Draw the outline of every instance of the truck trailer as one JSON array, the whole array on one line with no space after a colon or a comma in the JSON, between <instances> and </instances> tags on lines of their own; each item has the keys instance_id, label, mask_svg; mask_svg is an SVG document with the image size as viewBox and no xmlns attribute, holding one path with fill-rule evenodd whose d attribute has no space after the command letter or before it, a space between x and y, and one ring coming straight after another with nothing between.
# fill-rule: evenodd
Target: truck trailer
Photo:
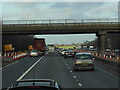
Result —
<instances>
[{"instance_id":1,"label":"truck trailer","mask_svg":"<svg viewBox=\"0 0 120 90\"><path fill-rule=\"evenodd\" d=\"M45 53L45 38L34 38L34 50L37 50L38 51L38 55L44 55Z\"/></svg>"}]
</instances>

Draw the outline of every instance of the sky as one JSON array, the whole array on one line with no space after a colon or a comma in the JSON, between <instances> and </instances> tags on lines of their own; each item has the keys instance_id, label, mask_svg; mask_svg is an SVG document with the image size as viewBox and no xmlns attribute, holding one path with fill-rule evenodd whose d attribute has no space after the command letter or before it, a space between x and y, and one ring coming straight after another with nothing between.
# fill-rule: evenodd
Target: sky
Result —
<instances>
[{"instance_id":1,"label":"sky","mask_svg":"<svg viewBox=\"0 0 120 90\"><path fill-rule=\"evenodd\" d=\"M118 16L118 2L2 2L2 19L5 20L33 20L50 19L90 19L107 18L117 18ZM94 40L96 37L96 35L94 34L83 34L71 35L67 34L69 35L49 35L51 36L45 35L36 35L36 37L44 37L46 38L46 42L50 43L59 44L63 43L67 44L72 43L83 42L87 40L90 41Z\"/></svg>"}]
</instances>

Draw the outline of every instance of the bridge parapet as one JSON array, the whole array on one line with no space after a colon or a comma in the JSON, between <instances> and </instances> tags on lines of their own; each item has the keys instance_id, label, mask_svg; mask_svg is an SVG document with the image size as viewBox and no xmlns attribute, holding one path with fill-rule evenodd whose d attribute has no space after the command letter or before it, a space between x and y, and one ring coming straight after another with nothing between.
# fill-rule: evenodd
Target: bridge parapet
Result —
<instances>
[{"instance_id":1,"label":"bridge parapet","mask_svg":"<svg viewBox=\"0 0 120 90\"><path fill-rule=\"evenodd\" d=\"M46 20L48 19L40 20L4 20L2 21L2 25L77 25L77 24L81 25L85 25L88 24L86 25L90 24L88 25L95 24L117 24L118 22L118 18L103 18L99 19L54 19Z\"/></svg>"}]
</instances>

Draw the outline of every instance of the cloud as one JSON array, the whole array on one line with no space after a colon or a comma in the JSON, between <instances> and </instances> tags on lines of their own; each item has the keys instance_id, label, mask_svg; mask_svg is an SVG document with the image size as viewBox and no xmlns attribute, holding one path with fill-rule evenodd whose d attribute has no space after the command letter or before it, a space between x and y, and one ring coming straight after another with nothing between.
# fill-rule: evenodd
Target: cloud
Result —
<instances>
[{"instance_id":1,"label":"cloud","mask_svg":"<svg viewBox=\"0 0 120 90\"><path fill-rule=\"evenodd\" d=\"M83 2L83 0L2 0L2 2ZM84 0L84 2L119 2L119 0Z\"/></svg>"},{"instance_id":2,"label":"cloud","mask_svg":"<svg viewBox=\"0 0 120 90\"><path fill-rule=\"evenodd\" d=\"M118 17L118 3L104 3L101 7L97 7L92 9L89 11L85 13L84 12L85 17L98 18L105 18Z\"/></svg>"},{"instance_id":3,"label":"cloud","mask_svg":"<svg viewBox=\"0 0 120 90\"><path fill-rule=\"evenodd\" d=\"M3 6L4 7L3 10L4 10L3 14L3 18L14 19L12 18L25 19L68 19L75 19L92 18L104 18L104 17L108 18L113 17L117 17L117 13L118 13L117 9L118 9L117 3L111 2L112 3L104 2L105 3L101 2L100 3L94 2L95 3L87 2L86 3L80 2L49 2L45 3L43 2L35 3L27 2L29 3L24 2L22 3L4 3Z\"/></svg>"},{"instance_id":4,"label":"cloud","mask_svg":"<svg viewBox=\"0 0 120 90\"><path fill-rule=\"evenodd\" d=\"M34 7L39 3L35 2L23 2L25 3L21 2L17 2L13 4L17 5L16 6L16 8L30 8Z\"/></svg>"}]
</instances>

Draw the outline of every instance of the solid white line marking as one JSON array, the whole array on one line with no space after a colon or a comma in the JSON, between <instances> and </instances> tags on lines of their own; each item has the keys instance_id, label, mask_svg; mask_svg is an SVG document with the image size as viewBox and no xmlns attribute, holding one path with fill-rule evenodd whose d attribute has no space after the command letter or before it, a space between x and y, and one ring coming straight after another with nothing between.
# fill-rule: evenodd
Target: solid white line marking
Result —
<instances>
[{"instance_id":1,"label":"solid white line marking","mask_svg":"<svg viewBox=\"0 0 120 90\"><path fill-rule=\"evenodd\" d=\"M33 67L40 61L42 60L45 55L43 56L36 62L23 74L17 79L17 81L21 80Z\"/></svg>"},{"instance_id":2,"label":"solid white line marking","mask_svg":"<svg viewBox=\"0 0 120 90\"><path fill-rule=\"evenodd\" d=\"M95 67L102 71L110 75L111 76L112 76L118 79L118 77L109 72L104 70L101 68L97 66Z\"/></svg>"},{"instance_id":3,"label":"solid white line marking","mask_svg":"<svg viewBox=\"0 0 120 90\"><path fill-rule=\"evenodd\" d=\"M82 86L80 83L77 85Z\"/></svg>"},{"instance_id":4,"label":"solid white line marking","mask_svg":"<svg viewBox=\"0 0 120 90\"><path fill-rule=\"evenodd\" d=\"M17 61L13 63L8 65L1 68L0 69L2 69L15 64L19 62L20 61Z\"/></svg>"}]
</instances>

